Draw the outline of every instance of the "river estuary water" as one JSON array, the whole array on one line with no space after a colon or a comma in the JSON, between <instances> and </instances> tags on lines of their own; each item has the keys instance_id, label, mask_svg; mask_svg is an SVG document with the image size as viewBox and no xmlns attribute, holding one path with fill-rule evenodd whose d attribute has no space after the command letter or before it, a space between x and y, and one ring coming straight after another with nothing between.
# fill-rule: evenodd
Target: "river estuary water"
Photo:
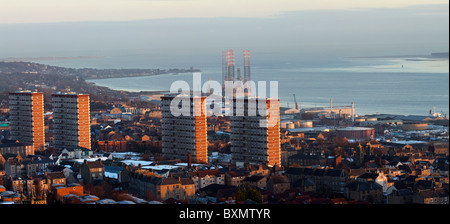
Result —
<instances>
[{"instance_id":1,"label":"river estuary water","mask_svg":"<svg viewBox=\"0 0 450 224\"><path fill-rule=\"evenodd\" d=\"M428 115L430 110L440 113L449 114L449 64L448 58L442 59L420 58L396 58L336 58L335 60L298 62L285 62L278 60L269 64L269 60L252 62L252 80L257 81L266 81L268 86L270 81L278 81L278 95L282 106L294 107L294 93L301 107L329 106L332 97L334 106L350 105L354 101L357 114L376 114ZM154 76L88 80L98 85L118 90L135 91L168 91L173 81L184 80L192 86L192 74L184 74L170 74ZM104 57L79 60L39 61L39 63L76 68L86 67L105 68L155 68L142 59L133 60L129 57ZM221 59L207 63L188 62L184 67L171 66L175 68L188 68L192 66L201 70L203 83L209 80L221 81L222 74ZM242 68L241 64L237 61L236 66Z\"/></svg>"}]
</instances>

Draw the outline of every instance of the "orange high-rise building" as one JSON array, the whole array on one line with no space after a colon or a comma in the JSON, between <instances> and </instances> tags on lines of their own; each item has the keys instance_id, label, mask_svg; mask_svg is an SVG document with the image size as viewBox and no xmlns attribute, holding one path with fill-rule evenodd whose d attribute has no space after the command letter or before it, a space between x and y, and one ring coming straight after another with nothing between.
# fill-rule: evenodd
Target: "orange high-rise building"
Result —
<instances>
[{"instance_id":1,"label":"orange high-rise building","mask_svg":"<svg viewBox=\"0 0 450 224\"><path fill-rule=\"evenodd\" d=\"M43 93L32 92L28 91L18 91L16 92L11 92L9 95L10 113L11 137L13 140L17 140L22 143L32 144L35 151L43 151L45 143L44 114L44 100Z\"/></svg>"},{"instance_id":2,"label":"orange high-rise building","mask_svg":"<svg viewBox=\"0 0 450 224\"><path fill-rule=\"evenodd\" d=\"M81 147L91 149L90 122L90 98L88 94L62 93L52 95L53 115L54 145L57 148L72 148Z\"/></svg>"},{"instance_id":3,"label":"orange high-rise building","mask_svg":"<svg viewBox=\"0 0 450 224\"><path fill-rule=\"evenodd\" d=\"M183 161L188 161L188 154L190 153L193 162L202 163L208 163L207 150L208 145L207 138L207 129L206 108L205 104L206 96L195 98L190 96L186 96L187 100L189 100L191 106L190 111L191 116L175 116L172 114L170 106L172 101L175 97L174 95L167 95L162 98L162 149L163 155L169 159L179 159ZM199 116L195 116L196 113Z\"/></svg>"},{"instance_id":4,"label":"orange high-rise building","mask_svg":"<svg viewBox=\"0 0 450 224\"><path fill-rule=\"evenodd\" d=\"M233 116L230 117L231 143L231 148L232 162L239 166L243 166L245 164L266 164L270 166L281 165L280 122L279 99L254 98L252 99L235 99L233 104ZM261 108L269 113L261 115L257 110L260 101L263 101L265 108ZM243 110L244 114L238 114L237 109ZM251 109L257 112L255 113L250 113Z\"/></svg>"}]
</instances>

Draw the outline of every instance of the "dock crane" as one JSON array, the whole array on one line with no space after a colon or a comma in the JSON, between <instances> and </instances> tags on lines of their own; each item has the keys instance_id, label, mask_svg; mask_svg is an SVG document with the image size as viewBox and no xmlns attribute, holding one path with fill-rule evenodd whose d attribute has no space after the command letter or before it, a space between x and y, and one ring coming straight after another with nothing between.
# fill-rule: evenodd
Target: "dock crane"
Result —
<instances>
[{"instance_id":1,"label":"dock crane","mask_svg":"<svg viewBox=\"0 0 450 224\"><path fill-rule=\"evenodd\" d=\"M296 98L295 94L293 94L295 103L295 109L298 110L299 110L298 104Z\"/></svg>"}]
</instances>

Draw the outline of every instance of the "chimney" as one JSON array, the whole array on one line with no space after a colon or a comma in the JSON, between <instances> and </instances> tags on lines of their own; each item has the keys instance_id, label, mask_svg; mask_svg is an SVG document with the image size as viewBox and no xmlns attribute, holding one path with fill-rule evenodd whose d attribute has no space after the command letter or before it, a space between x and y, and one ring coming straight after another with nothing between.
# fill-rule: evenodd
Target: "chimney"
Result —
<instances>
[{"instance_id":1,"label":"chimney","mask_svg":"<svg viewBox=\"0 0 450 224\"><path fill-rule=\"evenodd\" d=\"M356 121L355 120L355 109L354 102L352 102L352 111L351 109L352 115L352 122Z\"/></svg>"},{"instance_id":2,"label":"chimney","mask_svg":"<svg viewBox=\"0 0 450 224\"><path fill-rule=\"evenodd\" d=\"M330 99L330 113L332 113L333 107L333 101L331 97Z\"/></svg>"},{"instance_id":3,"label":"chimney","mask_svg":"<svg viewBox=\"0 0 450 224\"><path fill-rule=\"evenodd\" d=\"M374 159L376 164L381 167L383 167L382 163L382 159L379 157L375 157Z\"/></svg>"}]
</instances>

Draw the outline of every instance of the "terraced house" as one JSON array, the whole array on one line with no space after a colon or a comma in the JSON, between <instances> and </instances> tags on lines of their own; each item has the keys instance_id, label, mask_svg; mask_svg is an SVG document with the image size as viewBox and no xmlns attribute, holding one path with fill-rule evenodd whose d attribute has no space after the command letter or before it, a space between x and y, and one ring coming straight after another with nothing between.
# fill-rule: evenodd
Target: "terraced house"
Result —
<instances>
[{"instance_id":1,"label":"terraced house","mask_svg":"<svg viewBox=\"0 0 450 224\"><path fill-rule=\"evenodd\" d=\"M96 181L100 180L101 182L104 178L105 172L105 168L101 160L100 159L95 161L90 161L84 160L84 163L81 165L80 170L81 175L84 181L84 182L92 184Z\"/></svg>"},{"instance_id":2,"label":"terraced house","mask_svg":"<svg viewBox=\"0 0 450 224\"><path fill-rule=\"evenodd\" d=\"M332 194L344 194L345 190L345 186L349 181L349 176L344 170L340 169L326 169L316 168L318 169L312 168L291 168L284 172L292 184L296 182L303 179L309 179L315 183L316 187L316 191L318 192Z\"/></svg>"},{"instance_id":3,"label":"terraced house","mask_svg":"<svg viewBox=\"0 0 450 224\"><path fill-rule=\"evenodd\" d=\"M153 200L162 201L172 198L177 200L188 199L195 195L195 185L193 181L189 178L173 177L163 177L152 172L148 170L145 170L139 167L127 167L125 174L128 180L128 187L130 192L134 192L142 197Z\"/></svg>"}]
</instances>

